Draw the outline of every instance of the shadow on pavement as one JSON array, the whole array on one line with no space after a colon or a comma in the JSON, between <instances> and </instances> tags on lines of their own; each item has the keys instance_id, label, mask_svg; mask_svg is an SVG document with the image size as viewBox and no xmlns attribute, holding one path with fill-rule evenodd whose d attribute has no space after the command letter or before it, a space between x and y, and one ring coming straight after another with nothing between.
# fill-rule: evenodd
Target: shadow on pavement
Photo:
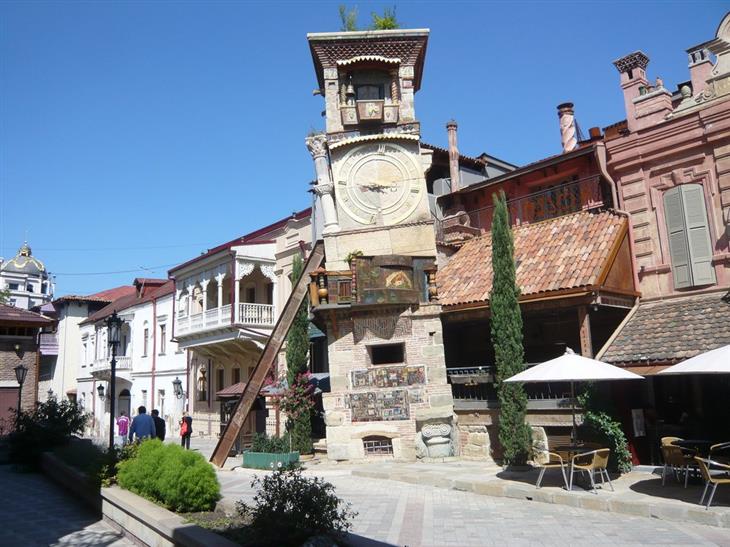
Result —
<instances>
[{"instance_id":1,"label":"shadow on pavement","mask_svg":"<svg viewBox=\"0 0 730 547\"><path fill-rule=\"evenodd\" d=\"M386 543L381 541L368 538L352 533L348 533L345 539L347 545L351 547L394 547L394 544Z\"/></svg>"},{"instance_id":2,"label":"shadow on pavement","mask_svg":"<svg viewBox=\"0 0 730 547\"><path fill-rule=\"evenodd\" d=\"M668 474L664 486L661 483L661 477L638 481L630 486L631 491L657 498L661 498L677 500L699 506L699 501L705 486L696 480L691 478L686 489L684 487L683 479L680 474L680 482L677 482L673 475ZM719 485L712 502L712 508L726 508L730 507L730 485Z\"/></svg>"}]
</instances>

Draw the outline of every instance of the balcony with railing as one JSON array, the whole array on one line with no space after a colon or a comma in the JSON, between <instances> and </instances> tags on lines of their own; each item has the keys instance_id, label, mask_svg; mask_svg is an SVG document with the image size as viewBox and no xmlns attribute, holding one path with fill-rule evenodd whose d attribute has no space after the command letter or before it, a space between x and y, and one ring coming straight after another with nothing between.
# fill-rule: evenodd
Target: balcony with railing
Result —
<instances>
[{"instance_id":1,"label":"balcony with railing","mask_svg":"<svg viewBox=\"0 0 730 547\"><path fill-rule=\"evenodd\" d=\"M500 408L495 383L495 371L492 365L467 367L447 368L447 378L452 387L455 410L491 410ZM566 410L571 407L570 386L566 383L525 384L528 400L528 409L533 411ZM527 365L527 367L534 366L535 362Z\"/></svg>"},{"instance_id":2,"label":"balcony with railing","mask_svg":"<svg viewBox=\"0 0 730 547\"><path fill-rule=\"evenodd\" d=\"M247 303L240 303L239 309L238 323L248 326L255 326L274 327L275 321L274 306L269 304Z\"/></svg>"},{"instance_id":3,"label":"balcony with railing","mask_svg":"<svg viewBox=\"0 0 730 547\"><path fill-rule=\"evenodd\" d=\"M559 217L584 210L591 210L607 206L601 184L601 179L597 175L558 185L517 198L509 200L507 204L511 223L517 226ZM494 211L494 206L491 206L458 213L436 222L436 241L448 243L465 239L491 230Z\"/></svg>"},{"instance_id":4,"label":"balcony with railing","mask_svg":"<svg viewBox=\"0 0 730 547\"><path fill-rule=\"evenodd\" d=\"M108 357L98 358L94 360L92 367L90 370L92 376L98 379L109 379L111 372L111 356ZM132 370L132 356L116 356L116 366L115 368L117 373L124 372Z\"/></svg>"}]
</instances>

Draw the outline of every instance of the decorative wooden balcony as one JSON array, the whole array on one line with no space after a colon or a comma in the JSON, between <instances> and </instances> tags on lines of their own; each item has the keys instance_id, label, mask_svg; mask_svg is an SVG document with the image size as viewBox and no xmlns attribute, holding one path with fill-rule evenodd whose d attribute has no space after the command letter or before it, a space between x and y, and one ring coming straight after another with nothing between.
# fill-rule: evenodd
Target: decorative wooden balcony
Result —
<instances>
[{"instance_id":1,"label":"decorative wooden balcony","mask_svg":"<svg viewBox=\"0 0 730 547\"><path fill-rule=\"evenodd\" d=\"M604 199L599 176L594 176L562 184L521 197L507 201L511 224L518 225L537 222L566 215L580 211L596 209L606 206ZM436 230L437 242L450 243L458 242L491 230L494 210L494 206L487 207L459 213L436 222Z\"/></svg>"},{"instance_id":2,"label":"decorative wooden balcony","mask_svg":"<svg viewBox=\"0 0 730 547\"><path fill-rule=\"evenodd\" d=\"M312 306L337 305L417 304L437 300L435 280L436 266L433 258L428 258L391 255L393 256L361 257L352 258L352 270L330 271L320 268L311 273L310 300Z\"/></svg>"}]
</instances>

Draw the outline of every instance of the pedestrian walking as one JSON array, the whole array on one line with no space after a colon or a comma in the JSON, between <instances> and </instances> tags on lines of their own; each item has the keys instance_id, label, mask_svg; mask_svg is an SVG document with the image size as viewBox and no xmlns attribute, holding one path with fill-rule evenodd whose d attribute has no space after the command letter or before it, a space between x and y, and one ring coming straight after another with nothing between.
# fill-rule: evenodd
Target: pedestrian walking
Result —
<instances>
[{"instance_id":1,"label":"pedestrian walking","mask_svg":"<svg viewBox=\"0 0 730 547\"><path fill-rule=\"evenodd\" d=\"M166 434L166 424L163 418L159 417L159 411L156 409L152 409L152 417L154 421L156 430L156 435L160 440L164 442Z\"/></svg>"},{"instance_id":2,"label":"pedestrian walking","mask_svg":"<svg viewBox=\"0 0 730 547\"><path fill-rule=\"evenodd\" d=\"M127 416L125 411L121 411L120 415L117 419L118 434L122 437L122 443L123 445L127 444L127 437L129 429L130 421Z\"/></svg>"},{"instance_id":3,"label":"pedestrian walking","mask_svg":"<svg viewBox=\"0 0 730 547\"><path fill-rule=\"evenodd\" d=\"M138 415L133 418L129 433L129 441L132 442L135 436L138 441L147 438L152 438L156 437L156 432L155 423L152 417L146 413L146 407L141 405L138 409Z\"/></svg>"},{"instance_id":4,"label":"pedestrian walking","mask_svg":"<svg viewBox=\"0 0 730 547\"><path fill-rule=\"evenodd\" d=\"M183 448L190 449L190 439L192 432L192 419L187 413L183 413L183 416L180 421L180 425L181 445Z\"/></svg>"}]
</instances>

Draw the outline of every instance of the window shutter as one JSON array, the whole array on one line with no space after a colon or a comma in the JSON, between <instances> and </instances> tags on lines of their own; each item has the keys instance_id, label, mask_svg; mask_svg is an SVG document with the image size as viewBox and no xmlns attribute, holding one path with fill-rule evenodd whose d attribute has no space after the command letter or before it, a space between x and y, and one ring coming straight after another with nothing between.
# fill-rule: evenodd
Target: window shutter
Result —
<instances>
[{"instance_id":1,"label":"window shutter","mask_svg":"<svg viewBox=\"0 0 730 547\"><path fill-rule=\"evenodd\" d=\"M687 242L681 187L675 187L664 193L664 210L669 240L669 244L675 288L683 288L691 286L691 277L688 242Z\"/></svg>"},{"instance_id":2,"label":"window shutter","mask_svg":"<svg viewBox=\"0 0 730 547\"><path fill-rule=\"evenodd\" d=\"M715 274L712 264L712 246L709 234L708 222L702 185L697 184L688 184L680 187L682 191L682 198L689 248L690 264L694 286L715 284Z\"/></svg>"}]
</instances>

